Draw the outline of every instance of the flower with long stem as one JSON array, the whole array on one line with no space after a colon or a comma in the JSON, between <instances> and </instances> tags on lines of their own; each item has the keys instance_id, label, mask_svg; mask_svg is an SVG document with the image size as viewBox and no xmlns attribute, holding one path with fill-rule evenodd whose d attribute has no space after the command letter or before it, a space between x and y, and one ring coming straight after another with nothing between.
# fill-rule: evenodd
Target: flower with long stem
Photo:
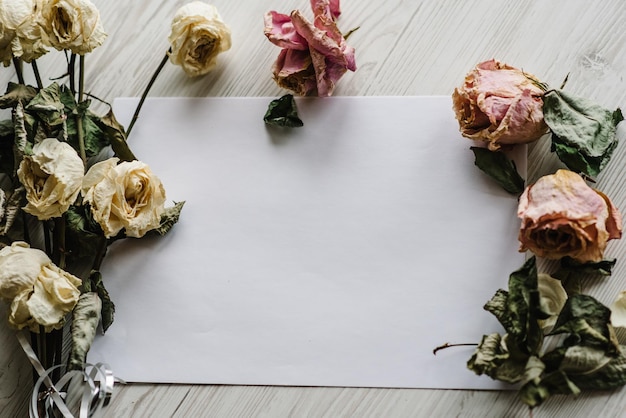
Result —
<instances>
[{"instance_id":1,"label":"flower with long stem","mask_svg":"<svg viewBox=\"0 0 626 418\"><path fill-rule=\"evenodd\" d=\"M145 89L143 92L137 107L134 113L126 133L127 138L129 136L131 131L137 120L142 107L148 94L160 73L169 59L169 55L173 49L169 48L165 55L159 64L155 72L154 72Z\"/></svg>"}]
</instances>

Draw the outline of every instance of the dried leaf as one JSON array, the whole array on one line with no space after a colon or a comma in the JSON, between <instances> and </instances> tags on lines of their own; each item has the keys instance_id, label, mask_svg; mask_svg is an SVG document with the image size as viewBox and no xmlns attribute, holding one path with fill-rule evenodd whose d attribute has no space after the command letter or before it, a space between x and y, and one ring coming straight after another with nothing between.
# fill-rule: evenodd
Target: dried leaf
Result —
<instances>
[{"instance_id":1,"label":"dried leaf","mask_svg":"<svg viewBox=\"0 0 626 418\"><path fill-rule=\"evenodd\" d=\"M285 127L303 127L303 122L299 117L295 100L292 94L288 94L270 102L268 109L264 117L265 124Z\"/></svg>"},{"instance_id":2,"label":"dried leaf","mask_svg":"<svg viewBox=\"0 0 626 418\"><path fill-rule=\"evenodd\" d=\"M37 95L37 91L34 87L21 84L17 84L9 81L6 91L4 95L0 97L0 109L10 108L14 108L18 103L27 104Z\"/></svg>"},{"instance_id":3,"label":"dried leaf","mask_svg":"<svg viewBox=\"0 0 626 418\"><path fill-rule=\"evenodd\" d=\"M544 96L544 118L546 123L552 131L552 148L561 160L570 170L593 177L597 176L609 161L614 150L617 145L616 126L623 118L620 110L610 111L587 99L571 95L562 90L550 90Z\"/></svg>"},{"instance_id":4,"label":"dried leaf","mask_svg":"<svg viewBox=\"0 0 626 418\"><path fill-rule=\"evenodd\" d=\"M97 293L91 292L81 294L81 295L73 311L73 319L71 327L72 346L69 359L68 370L83 370L87 354L95 337L98 324L100 320L100 314L102 307L101 301Z\"/></svg>"},{"instance_id":5,"label":"dried leaf","mask_svg":"<svg viewBox=\"0 0 626 418\"><path fill-rule=\"evenodd\" d=\"M478 147L470 147L475 156L475 165L499 184L503 189L512 194L521 194L524 190L525 181L518 173L514 162L510 160L501 151L491 151L486 148Z\"/></svg>"},{"instance_id":6,"label":"dried leaf","mask_svg":"<svg viewBox=\"0 0 626 418\"><path fill-rule=\"evenodd\" d=\"M568 333L572 335L573 340L579 342L569 345L577 345L601 348L611 355L619 352L619 346L613 328L610 323L611 310L589 295L578 294L569 297L558 318L552 334Z\"/></svg>"},{"instance_id":7,"label":"dried leaf","mask_svg":"<svg viewBox=\"0 0 626 418\"><path fill-rule=\"evenodd\" d=\"M181 201L183 202L178 202L173 206L165 209L164 213L161 216L160 226L151 231L158 234L162 236L168 233L171 229L178 221L183 207L186 201Z\"/></svg>"}]
</instances>

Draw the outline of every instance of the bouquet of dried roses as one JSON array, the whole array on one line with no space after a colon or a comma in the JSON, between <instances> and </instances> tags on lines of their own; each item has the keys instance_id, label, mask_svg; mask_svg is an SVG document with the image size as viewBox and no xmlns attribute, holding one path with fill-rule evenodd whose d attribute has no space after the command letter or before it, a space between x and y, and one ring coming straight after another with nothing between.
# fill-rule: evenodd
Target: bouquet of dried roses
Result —
<instances>
[{"instance_id":1,"label":"bouquet of dried roses","mask_svg":"<svg viewBox=\"0 0 626 418\"><path fill-rule=\"evenodd\" d=\"M0 298L9 303L8 324L16 329L30 331L30 341L21 330L17 336L37 372L31 415L58 410L65 416L71 416L61 392L70 379L59 379L64 369L78 371L79 379L93 379L98 372L103 386L112 384L107 371L86 372L86 357L99 325L104 332L113 323L115 307L105 288L105 281L99 271L109 245L120 239L139 238L152 234L165 235L178 220L184 201L167 208L165 187L147 164L137 159L127 144L128 132L117 121L111 109L103 116L90 111L91 97L84 88L85 56L104 43L106 37L97 8L88 0L0 0L0 61L7 67L13 64L17 78L0 98L0 109L10 109L11 117L0 121ZM230 32L213 6L200 2L194 2L181 7L174 17L169 39L171 47L145 91L142 102L167 59L180 66L191 76L205 74L215 66L217 54L230 48ZM67 59L64 78L68 85L55 82L44 87L37 61L50 48L65 52ZM94 401L90 398L80 406L92 413L104 403L109 388L101 386ZM65 324L71 324L71 348L63 347ZM24 74L30 66L37 85L26 85ZM42 383L47 387L37 394ZM139 105L133 121L138 117Z\"/></svg>"},{"instance_id":2,"label":"bouquet of dried roses","mask_svg":"<svg viewBox=\"0 0 626 418\"><path fill-rule=\"evenodd\" d=\"M470 370L507 383L519 384L520 399L532 408L556 394L577 394L586 389L612 389L626 384L626 345L618 340L614 326L626 326L626 291L622 293L610 309L583 291L582 279L595 275L610 275L616 259L603 259L608 240L622 238L622 219L619 211L608 196L589 186L586 182L605 168L617 143L616 127L623 119L620 109L613 111L560 89L552 89L530 74L494 60L479 63L466 77L465 82L453 93L453 107L463 136L484 144L473 148L477 166L512 194L520 195L517 214L521 221L519 234L520 250L534 253L520 269L509 276L508 290L499 289L483 308L498 318L505 331L484 336L467 364ZM552 148L565 167L540 179L526 187L514 164L501 152L504 148L535 141L551 133ZM538 273L538 258L558 261L558 266L552 274Z\"/></svg>"}]
</instances>

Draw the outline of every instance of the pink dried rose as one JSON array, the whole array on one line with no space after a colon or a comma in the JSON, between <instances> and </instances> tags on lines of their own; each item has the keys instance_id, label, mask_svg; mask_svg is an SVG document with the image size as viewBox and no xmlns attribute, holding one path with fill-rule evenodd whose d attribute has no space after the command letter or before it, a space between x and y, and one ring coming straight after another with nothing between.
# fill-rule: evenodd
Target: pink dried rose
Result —
<instances>
[{"instance_id":1,"label":"pink dried rose","mask_svg":"<svg viewBox=\"0 0 626 418\"><path fill-rule=\"evenodd\" d=\"M464 84L456 89L453 94L453 106L462 135L470 139L487 142L490 150L498 150L502 144L519 144L533 142L548 131L543 116L543 91L537 84L539 83L534 76L495 60L479 63L471 72L466 75Z\"/></svg>"},{"instance_id":2,"label":"pink dried rose","mask_svg":"<svg viewBox=\"0 0 626 418\"><path fill-rule=\"evenodd\" d=\"M593 189L576 173L566 170L558 170L555 174L542 177L533 185L526 188L519 201L518 216L522 221L518 239L521 243L520 251L529 250L541 257L556 259L568 256L581 262L596 262L601 260L608 240L621 238L622 230L621 215L609 198L602 193Z\"/></svg>"},{"instance_id":3,"label":"pink dried rose","mask_svg":"<svg viewBox=\"0 0 626 418\"><path fill-rule=\"evenodd\" d=\"M283 48L273 66L273 76L278 85L302 96L312 95L323 96L328 96L332 95L335 85L345 72L356 70L354 48L347 45L344 37L337 27L335 20L340 13L339 0L311 0L311 4L314 14L314 19L312 23L305 18L299 10L293 10L289 16L275 11L269 11L264 17L265 25L264 33L269 40L276 45Z\"/></svg>"}]
</instances>

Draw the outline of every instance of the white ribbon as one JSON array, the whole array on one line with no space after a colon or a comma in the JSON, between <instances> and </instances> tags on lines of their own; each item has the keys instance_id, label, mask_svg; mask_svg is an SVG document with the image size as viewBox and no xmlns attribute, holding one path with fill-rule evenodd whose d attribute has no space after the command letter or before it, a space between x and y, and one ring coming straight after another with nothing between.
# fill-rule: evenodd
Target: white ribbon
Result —
<instances>
[{"instance_id":1,"label":"white ribbon","mask_svg":"<svg viewBox=\"0 0 626 418\"><path fill-rule=\"evenodd\" d=\"M62 366L58 365L45 370L31 346L25 334L20 332L16 335L19 343L39 376L34 386L29 407L30 418L55 417L54 408L62 414L64 418L75 418L66 404L64 398L68 394L60 392L57 388L63 388L79 375L82 382L82 394L80 405L79 418L95 417L109 404L116 379L107 365L103 363L87 364L84 370L69 371L58 380L55 385L50 378L51 373ZM43 415L41 415L38 406L41 402L43 406ZM47 389L44 391L40 390L44 384Z\"/></svg>"}]
</instances>

